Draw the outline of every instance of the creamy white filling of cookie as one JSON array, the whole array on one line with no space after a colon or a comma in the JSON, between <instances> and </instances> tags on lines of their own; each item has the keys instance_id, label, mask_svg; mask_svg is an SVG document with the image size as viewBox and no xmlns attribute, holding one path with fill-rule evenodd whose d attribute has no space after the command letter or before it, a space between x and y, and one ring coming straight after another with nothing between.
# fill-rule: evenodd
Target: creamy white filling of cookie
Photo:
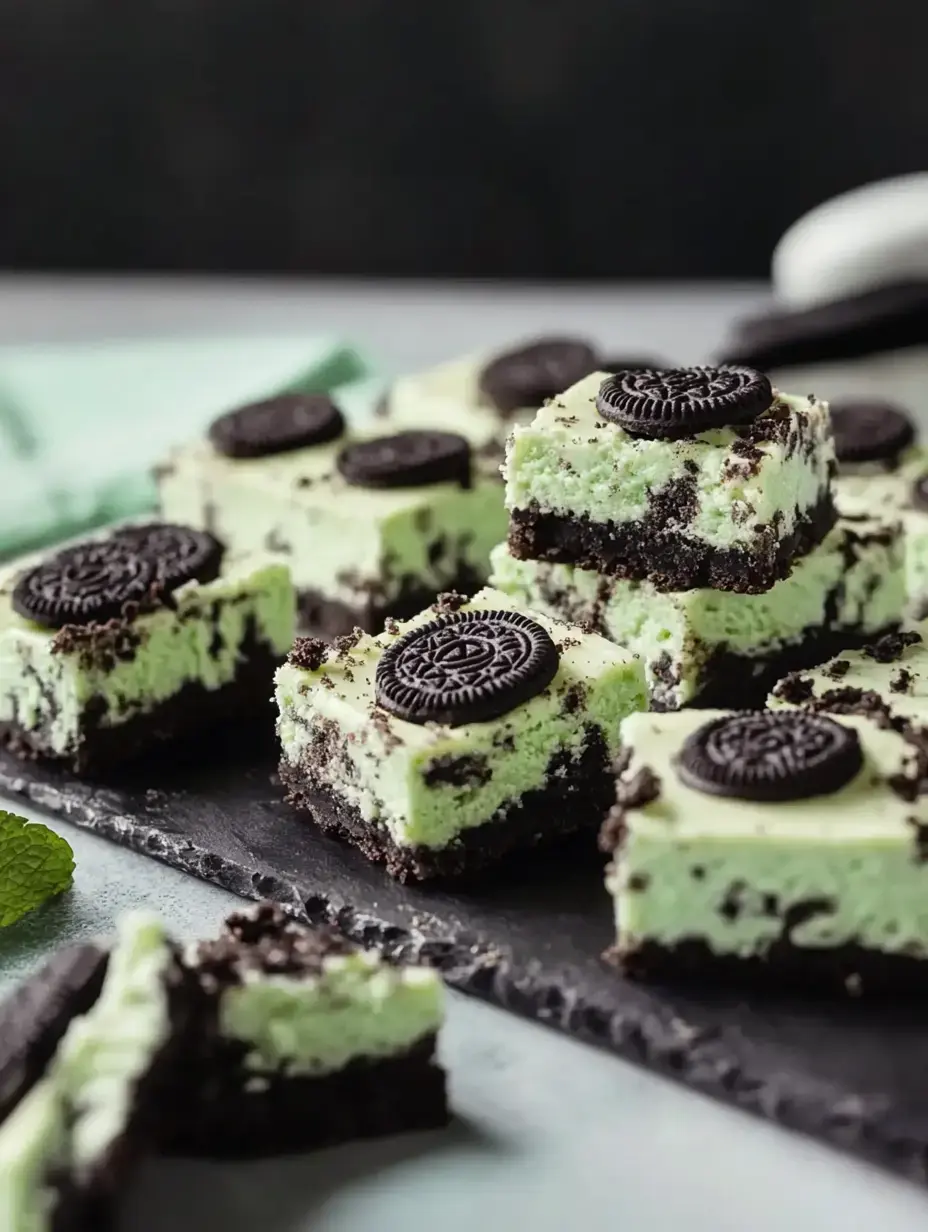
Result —
<instances>
[{"instance_id":1,"label":"creamy white filling of cookie","mask_svg":"<svg viewBox=\"0 0 928 1232\"><path fill-rule=\"evenodd\" d=\"M335 458L345 441L254 459L229 459L201 441L177 451L159 478L160 505L164 518L212 531L238 551L272 551L286 562L298 592L311 591L353 607L369 603L390 604L411 581L436 592L451 583L463 567L485 577L490 549L505 533L506 520L499 483L481 476L467 491L455 483L378 490L349 485L335 470Z\"/></svg>"},{"instance_id":2,"label":"creamy white filling of cookie","mask_svg":"<svg viewBox=\"0 0 928 1232\"><path fill-rule=\"evenodd\" d=\"M760 594L742 594L705 588L674 592L660 591L647 581L628 581L561 564L515 559L503 543L492 552L491 584L527 607L567 621L590 623L606 636L643 659L653 700L674 709L694 699L706 683L705 667L713 654L722 651L759 660L797 644L810 634L833 632L876 633L901 619L905 602L903 542L900 524L882 524L875 520L865 523L838 523L821 544L796 562L789 576ZM858 542L865 535L878 535L870 541Z\"/></svg>"},{"instance_id":3,"label":"creamy white filling of cookie","mask_svg":"<svg viewBox=\"0 0 928 1232\"><path fill-rule=\"evenodd\" d=\"M364 636L347 654L331 650L317 669L310 671L287 663L277 672L278 731L284 758L319 785L332 791L374 826L384 826L396 845L442 848L464 830L485 823L498 809L545 784L553 756L563 754L573 761L585 750L588 726L598 728L610 758L619 750L619 721L647 704L643 667L635 657L604 640L543 616L535 617L561 650L557 674L549 686L496 720L451 726L405 722L375 705L375 672L382 653L405 631L435 618L431 609L377 637ZM519 610L519 605L497 591L485 589L463 606L462 611Z\"/></svg>"},{"instance_id":4,"label":"creamy white filling of cookie","mask_svg":"<svg viewBox=\"0 0 928 1232\"><path fill-rule=\"evenodd\" d=\"M135 617L129 631L136 644L129 656L92 653L86 645L65 649L56 646L56 632L28 621L12 610L11 597L18 576L41 557L34 556L7 564L0 575L0 722L13 722L28 731L41 731L44 746L53 754L66 755L78 746L88 707L95 707L95 723L113 727L148 712L192 683L212 691L234 681L253 638L281 658L292 645L295 626L295 595L287 568L265 556L261 558L226 557L220 577L209 583L188 582L173 592L174 604Z\"/></svg>"},{"instance_id":5,"label":"creamy white filling of cookie","mask_svg":"<svg viewBox=\"0 0 928 1232\"><path fill-rule=\"evenodd\" d=\"M670 714L633 715L622 725L622 739L633 755L621 778L628 784L645 767L660 780L657 799L625 811L626 830L609 871L608 886L614 898L620 951L630 952L650 941L669 948L685 941L701 941L718 955L760 956L781 937L800 948L821 949L855 943L879 951L928 957L928 868L919 851L919 827L928 826L928 798L905 801L888 784L895 775L912 773L916 751L898 735L857 717L838 720L858 732L864 756L863 769L844 787L830 795L772 805L702 793L682 783L674 763L686 737L724 712L683 711Z\"/></svg>"},{"instance_id":6,"label":"creamy white filling of cookie","mask_svg":"<svg viewBox=\"0 0 928 1232\"><path fill-rule=\"evenodd\" d=\"M687 439L671 441L630 437L621 427L603 420L596 410L596 396L606 373L597 373L582 380L540 410L529 425L516 426L509 439L504 470L508 510L537 510L566 517L586 517L595 523L631 523L647 517L653 497L675 482L694 486L696 515L669 528L674 533L721 548L750 549L758 540L758 529L778 523L778 537L785 536L828 495L830 465L834 455L827 404L779 393L778 402L789 410L789 439L758 442L759 457L754 460L732 449L741 439L732 428L715 429ZM802 429L812 444L809 450L789 448Z\"/></svg>"}]
</instances>

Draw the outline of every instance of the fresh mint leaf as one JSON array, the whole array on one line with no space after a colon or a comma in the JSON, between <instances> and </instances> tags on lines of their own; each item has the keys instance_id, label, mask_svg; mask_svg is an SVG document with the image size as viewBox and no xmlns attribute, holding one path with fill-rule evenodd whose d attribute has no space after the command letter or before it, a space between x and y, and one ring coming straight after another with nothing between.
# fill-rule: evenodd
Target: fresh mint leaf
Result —
<instances>
[{"instance_id":1,"label":"fresh mint leaf","mask_svg":"<svg viewBox=\"0 0 928 1232\"><path fill-rule=\"evenodd\" d=\"M74 869L73 851L67 841L44 825L30 822L19 816L0 809L0 927L10 925L45 901L70 887Z\"/></svg>"}]
</instances>

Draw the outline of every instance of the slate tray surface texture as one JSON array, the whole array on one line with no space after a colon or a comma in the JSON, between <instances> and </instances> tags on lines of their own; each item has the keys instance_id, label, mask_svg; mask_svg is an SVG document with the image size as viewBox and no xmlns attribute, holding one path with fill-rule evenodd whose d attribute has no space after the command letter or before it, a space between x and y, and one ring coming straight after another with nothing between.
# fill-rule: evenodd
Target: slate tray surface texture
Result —
<instances>
[{"instance_id":1,"label":"slate tray surface texture","mask_svg":"<svg viewBox=\"0 0 928 1232\"><path fill-rule=\"evenodd\" d=\"M924 1005L818 1002L787 996L745 998L731 992L647 987L623 980L600 957L613 938L610 905L602 883L602 858L589 838L517 861L478 881L425 890L397 885L353 850L322 836L283 804L270 741L241 735L225 740L209 763L152 762L101 783L78 782L66 774L0 754L0 789L87 829L246 897L276 899L314 921L329 921L368 946L437 964L451 985L607 1049L747 1110L823 1139L924 1183L928 1176L928 1014Z\"/></svg>"}]
</instances>

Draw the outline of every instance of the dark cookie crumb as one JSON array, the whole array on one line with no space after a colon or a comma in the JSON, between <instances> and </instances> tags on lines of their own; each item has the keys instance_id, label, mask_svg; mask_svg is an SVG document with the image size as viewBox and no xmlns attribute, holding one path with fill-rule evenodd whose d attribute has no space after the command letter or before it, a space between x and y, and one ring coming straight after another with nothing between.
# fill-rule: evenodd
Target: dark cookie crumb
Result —
<instances>
[{"instance_id":1,"label":"dark cookie crumb","mask_svg":"<svg viewBox=\"0 0 928 1232\"><path fill-rule=\"evenodd\" d=\"M327 643L321 639L313 637L299 637L295 642L288 656L288 662L296 668L307 671L316 671L326 659L330 648Z\"/></svg>"},{"instance_id":2,"label":"dark cookie crumb","mask_svg":"<svg viewBox=\"0 0 928 1232\"><path fill-rule=\"evenodd\" d=\"M627 832L626 811L623 805L617 804L611 808L601 826L598 836L598 848L602 853L611 855L616 852L623 842Z\"/></svg>"},{"instance_id":3,"label":"dark cookie crumb","mask_svg":"<svg viewBox=\"0 0 928 1232\"><path fill-rule=\"evenodd\" d=\"M914 678L912 673L904 668L900 668L890 684L890 691L897 693L906 693L909 689Z\"/></svg>"},{"instance_id":4,"label":"dark cookie crumb","mask_svg":"<svg viewBox=\"0 0 928 1232\"><path fill-rule=\"evenodd\" d=\"M914 857L917 864L928 863L928 824L913 816L906 817L906 822L913 832L914 846Z\"/></svg>"},{"instance_id":5,"label":"dark cookie crumb","mask_svg":"<svg viewBox=\"0 0 928 1232\"><path fill-rule=\"evenodd\" d=\"M626 887L629 892L636 893L644 892L650 883L650 875L643 873L633 873L629 879Z\"/></svg>"},{"instance_id":6,"label":"dark cookie crumb","mask_svg":"<svg viewBox=\"0 0 928 1232\"><path fill-rule=\"evenodd\" d=\"M468 754L459 756L447 755L434 759L423 773L423 781L428 788L442 786L467 787L483 786L493 777L486 756L478 754Z\"/></svg>"},{"instance_id":7,"label":"dark cookie crumb","mask_svg":"<svg viewBox=\"0 0 928 1232\"><path fill-rule=\"evenodd\" d=\"M433 606L433 610L440 614L447 614L459 611L468 601L466 596L454 591L441 593L437 598Z\"/></svg>"},{"instance_id":8,"label":"dark cookie crumb","mask_svg":"<svg viewBox=\"0 0 928 1232\"><path fill-rule=\"evenodd\" d=\"M830 666L826 666L823 670L823 674L834 680L844 679L851 667L850 661L843 659L837 659Z\"/></svg>"},{"instance_id":9,"label":"dark cookie crumb","mask_svg":"<svg viewBox=\"0 0 928 1232\"><path fill-rule=\"evenodd\" d=\"M790 674L778 683L774 691L777 698L794 705L801 705L812 699L814 695L814 688L812 680L800 674Z\"/></svg>"},{"instance_id":10,"label":"dark cookie crumb","mask_svg":"<svg viewBox=\"0 0 928 1232\"><path fill-rule=\"evenodd\" d=\"M335 651L339 659L345 659L349 656L351 651L356 647L364 635L363 631L356 626L351 633L335 638L333 645Z\"/></svg>"},{"instance_id":11,"label":"dark cookie crumb","mask_svg":"<svg viewBox=\"0 0 928 1232\"><path fill-rule=\"evenodd\" d=\"M907 647L922 642L921 635L914 631L901 631L887 634L871 645L864 648L863 653L873 660L884 664L893 662L901 657Z\"/></svg>"}]
</instances>

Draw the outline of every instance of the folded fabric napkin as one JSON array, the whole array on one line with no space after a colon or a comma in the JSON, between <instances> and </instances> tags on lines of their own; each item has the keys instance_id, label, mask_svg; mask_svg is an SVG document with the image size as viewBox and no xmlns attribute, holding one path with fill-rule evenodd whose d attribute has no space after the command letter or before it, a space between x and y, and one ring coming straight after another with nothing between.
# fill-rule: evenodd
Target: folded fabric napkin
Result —
<instances>
[{"instance_id":1,"label":"folded fabric napkin","mask_svg":"<svg viewBox=\"0 0 928 1232\"><path fill-rule=\"evenodd\" d=\"M288 390L320 392L348 383L347 401L359 406L368 397L365 362L353 348L328 338L248 336L0 348L0 557L54 541L115 519L146 512L155 506L151 467L172 446L202 431L214 416L237 405Z\"/></svg>"}]
</instances>

